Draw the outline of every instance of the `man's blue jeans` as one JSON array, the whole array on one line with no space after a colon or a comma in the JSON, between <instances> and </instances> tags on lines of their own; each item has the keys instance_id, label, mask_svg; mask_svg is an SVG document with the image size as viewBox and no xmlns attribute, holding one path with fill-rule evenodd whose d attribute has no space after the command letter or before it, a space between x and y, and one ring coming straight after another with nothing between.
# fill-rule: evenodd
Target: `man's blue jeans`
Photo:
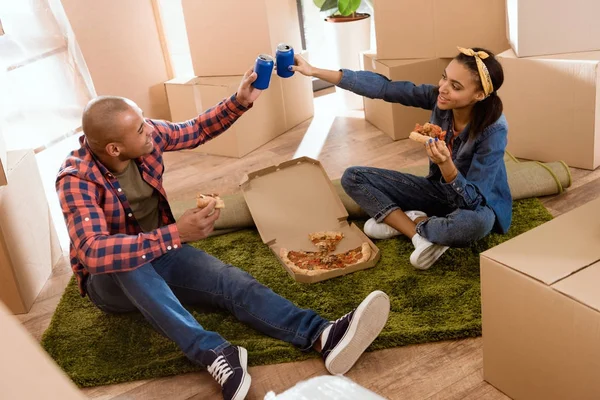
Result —
<instances>
[{"instance_id":1,"label":"man's blue jeans","mask_svg":"<svg viewBox=\"0 0 600 400\"><path fill-rule=\"evenodd\" d=\"M217 333L205 330L182 305L205 305L227 310L242 322L267 335L290 343L303 350L309 350L330 322L322 318L313 311L299 308L260 283L247 273L235 267L226 264L200 250L184 244L180 249L172 250L152 262L131 271L89 276L87 287L89 297L96 306L106 312L129 312L139 310L157 331L174 341L191 361L206 366L215 355L210 350L219 351L230 344Z\"/></svg>"}]
</instances>

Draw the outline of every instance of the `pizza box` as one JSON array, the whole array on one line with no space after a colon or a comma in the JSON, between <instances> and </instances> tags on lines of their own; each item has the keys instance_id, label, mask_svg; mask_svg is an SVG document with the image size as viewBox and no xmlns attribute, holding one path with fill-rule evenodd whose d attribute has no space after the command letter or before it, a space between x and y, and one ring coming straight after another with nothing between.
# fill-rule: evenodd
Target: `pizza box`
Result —
<instances>
[{"instance_id":1,"label":"pizza box","mask_svg":"<svg viewBox=\"0 0 600 400\"><path fill-rule=\"evenodd\" d=\"M364 233L354 224L348 224L348 214L335 189L319 161L305 156L249 173L243 179L240 186L261 238L269 247L295 281L305 283L313 283L333 278L375 266L380 257L380 251ZM338 245L334 253L342 253L367 243L371 250L370 260L341 269L331 270L315 275L309 275L296 273L286 266L279 256L281 248L300 251L316 251L317 249L309 239L309 234L317 231L336 231L344 233L344 238Z\"/></svg>"}]
</instances>

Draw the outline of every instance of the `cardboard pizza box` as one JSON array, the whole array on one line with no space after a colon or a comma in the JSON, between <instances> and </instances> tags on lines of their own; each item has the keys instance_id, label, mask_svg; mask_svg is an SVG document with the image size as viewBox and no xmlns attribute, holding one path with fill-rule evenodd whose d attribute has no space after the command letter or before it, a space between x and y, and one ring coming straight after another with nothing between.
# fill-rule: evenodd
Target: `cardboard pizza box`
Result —
<instances>
[{"instance_id":1,"label":"cardboard pizza box","mask_svg":"<svg viewBox=\"0 0 600 400\"><path fill-rule=\"evenodd\" d=\"M335 189L319 161L306 157L302 157L249 173L240 184L242 191L263 242L267 244L294 280L304 283L312 283L329 279L375 266L380 257L380 251L364 233L355 225L348 222L348 214ZM279 256L280 249L307 251L317 251L307 235L319 231L338 231L344 233L344 238L338 245L334 253L342 253L355 248L366 242L371 248L371 256L368 261L341 269L333 270L314 276L295 273L286 266Z\"/></svg>"}]
</instances>

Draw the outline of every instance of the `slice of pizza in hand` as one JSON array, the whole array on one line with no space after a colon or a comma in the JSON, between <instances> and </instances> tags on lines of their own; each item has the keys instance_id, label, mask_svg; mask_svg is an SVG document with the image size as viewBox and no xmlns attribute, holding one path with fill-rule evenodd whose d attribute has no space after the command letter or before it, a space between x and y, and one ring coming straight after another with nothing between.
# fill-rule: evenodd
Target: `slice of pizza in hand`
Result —
<instances>
[{"instance_id":1,"label":"slice of pizza in hand","mask_svg":"<svg viewBox=\"0 0 600 400\"><path fill-rule=\"evenodd\" d=\"M344 236L342 232L328 231L320 231L320 232L309 233L309 240L318 248L322 251L327 253L331 252L335 250L338 243L342 240Z\"/></svg>"},{"instance_id":2,"label":"slice of pizza in hand","mask_svg":"<svg viewBox=\"0 0 600 400\"><path fill-rule=\"evenodd\" d=\"M215 208L218 209L226 208L225 207L224 201L217 195L219 194L198 194L196 197L196 203L198 208L205 208L210 203L210 199L213 198L216 200L216 203Z\"/></svg>"},{"instance_id":3,"label":"slice of pizza in hand","mask_svg":"<svg viewBox=\"0 0 600 400\"><path fill-rule=\"evenodd\" d=\"M441 127L435 124L427 123L421 125L417 123L413 131L409 134L409 138L420 143L426 144L431 138L436 138L439 140L445 140L446 135L446 131L442 131Z\"/></svg>"}]
</instances>

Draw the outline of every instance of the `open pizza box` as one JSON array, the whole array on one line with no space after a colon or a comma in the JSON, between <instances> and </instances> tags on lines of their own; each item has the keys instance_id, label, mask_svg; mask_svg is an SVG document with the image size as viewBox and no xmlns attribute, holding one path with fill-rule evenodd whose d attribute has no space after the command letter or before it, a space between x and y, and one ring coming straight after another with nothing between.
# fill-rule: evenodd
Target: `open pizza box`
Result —
<instances>
[{"instance_id":1,"label":"open pizza box","mask_svg":"<svg viewBox=\"0 0 600 400\"><path fill-rule=\"evenodd\" d=\"M246 201L262 239L270 248L294 280L304 283L312 283L329 279L375 266L381 256L379 250L363 232L354 224L348 224L348 214L325 171L318 161L307 157L302 157L250 173L245 177L240 185ZM344 237L338 244L334 254L346 252L367 243L372 252L370 258L366 261L339 269L325 270L313 275L293 272L280 258L280 248L299 251L318 251L309 238L309 234L320 231L333 231L342 232Z\"/></svg>"}]
</instances>

